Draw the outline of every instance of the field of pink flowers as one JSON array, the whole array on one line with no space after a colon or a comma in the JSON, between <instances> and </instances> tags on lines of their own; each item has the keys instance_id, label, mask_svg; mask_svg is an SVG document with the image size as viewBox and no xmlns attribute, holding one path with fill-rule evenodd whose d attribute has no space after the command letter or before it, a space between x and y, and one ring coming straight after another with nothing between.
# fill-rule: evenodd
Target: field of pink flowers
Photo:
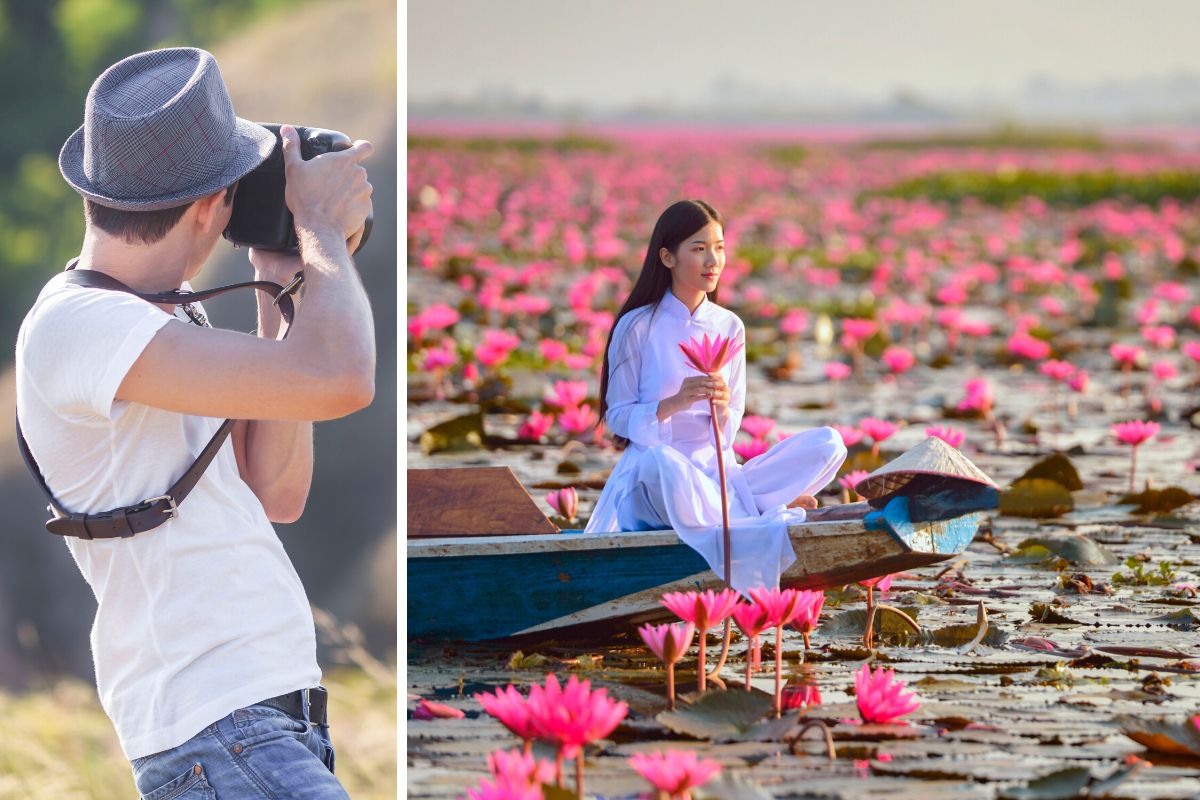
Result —
<instances>
[{"instance_id":1,"label":"field of pink flowers","mask_svg":"<svg viewBox=\"0 0 1200 800\"><path fill-rule=\"evenodd\" d=\"M1200 512L1192 499L1200 485L1200 151L1159 140L1071 141L869 140L607 130L504 139L485 134L413 136L408 155L408 466L507 464L561 527L582 527L617 456L597 415L600 360L614 314L633 284L657 215L678 198L703 198L724 215L728 261L718 300L744 319L749 370L747 410L734 450L747 460L798 429L837 426L851 452L842 475L820 498L823 504L851 501L856 478L930 435L961 449L1004 488L1001 509L961 559L869 586L829 590L803 629L754 643L762 629L742 627L724 675L732 692L753 683L769 717L776 674L752 668L759 649L780 655L792 729L755 719L718 734L666 717L668 670L683 709L704 702L683 628L637 633L582 648L549 643L532 654L424 643L410 650L410 796L501 796L504 788L538 796L554 765L488 756L505 730L471 694L513 685L517 711L549 689L547 672L579 672L628 706L619 725L573 746L588 763L588 795L631 796L652 786L669 795L717 796L1073 797L1084 796L1189 797L1200 791ZM885 617L867 649L862 604L876 588L921 625L919 634ZM815 738L786 743L806 720L823 720L835 758ZM896 670L885 678L864 666L882 663ZM904 707L907 721L872 710ZM429 702L466 715L430 713Z\"/></svg>"}]
</instances>

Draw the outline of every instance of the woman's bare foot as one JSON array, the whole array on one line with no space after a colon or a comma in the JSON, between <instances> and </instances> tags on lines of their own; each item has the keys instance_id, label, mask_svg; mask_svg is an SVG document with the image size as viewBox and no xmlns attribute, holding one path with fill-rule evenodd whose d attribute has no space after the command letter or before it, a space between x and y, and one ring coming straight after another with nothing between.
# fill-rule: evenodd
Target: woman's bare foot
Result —
<instances>
[{"instance_id":1,"label":"woman's bare foot","mask_svg":"<svg viewBox=\"0 0 1200 800\"><path fill-rule=\"evenodd\" d=\"M788 504L787 508L794 508L798 507L808 510L815 510L818 506L818 502L815 497L807 495L801 495Z\"/></svg>"}]
</instances>

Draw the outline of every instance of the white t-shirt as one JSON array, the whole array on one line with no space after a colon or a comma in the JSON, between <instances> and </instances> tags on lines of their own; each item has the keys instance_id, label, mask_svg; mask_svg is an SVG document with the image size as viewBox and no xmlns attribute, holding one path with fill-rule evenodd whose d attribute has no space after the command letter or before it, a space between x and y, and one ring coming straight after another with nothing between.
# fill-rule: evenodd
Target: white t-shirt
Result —
<instances>
[{"instance_id":1,"label":"white t-shirt","mask_svg":"<svg viewBox=\"0 0 1200 800\"><path fill-rule=\"evenodd\" d=\"M90 639L99 697L129 760L175 747L234 710L286 692L319 684L314 623L304 588L255 494L239 475L231 439L226 441L172 521L128 538L93 540L65 537L71 553L99 603ZM59 505L71 512L96 513L162 495L189 466L220 425L221 419L184 415L113 398L126 372L164 324L189 324L180 308L174 316L128 293L78 287L55 278L43 289L21 326L16 347L17 409L26 440Z\"/></svg>"}]
</instances>

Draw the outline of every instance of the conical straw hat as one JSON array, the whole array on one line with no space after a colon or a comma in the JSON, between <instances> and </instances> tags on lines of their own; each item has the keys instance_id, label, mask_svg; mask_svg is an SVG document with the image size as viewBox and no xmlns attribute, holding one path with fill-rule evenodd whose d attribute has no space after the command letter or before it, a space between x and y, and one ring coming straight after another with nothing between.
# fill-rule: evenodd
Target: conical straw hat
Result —
<instances>
[{"instance_id":1,"label":"conical straw hat","mask_svg":"<svg viewBox=\"0 0 1200 800\"><path fill-rule=\"evenodd\" d=\"M963 479L998 488L994 481L983 472L958 450L950 446L939 438L931 436L862 479L855 487L855 492L861 497L870 499L882 497L900 489L918 475L930 475Z\"/></svg>"}]
</instances>

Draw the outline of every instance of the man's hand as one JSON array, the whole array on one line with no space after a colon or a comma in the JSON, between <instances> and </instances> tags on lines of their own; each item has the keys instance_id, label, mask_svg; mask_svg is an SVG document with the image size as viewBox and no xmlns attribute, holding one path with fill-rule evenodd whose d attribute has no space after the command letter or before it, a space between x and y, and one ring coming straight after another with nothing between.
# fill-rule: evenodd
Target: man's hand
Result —
<instances>
[{"instance_id":1,"label":"man's hand","mask_svg":"<svg viewBox=\"0 0 1200 800\"><path fill-rule=\"evenodd\" d=\"M297 227L317 232L336 230L343 240L349 240L356 235L372 208L371 199L372 188L361 162L371 155L374 146L368 141L358 140L349 148L319 155L307 161L301 157L299 137L292 125L283 125L281 129L286 182L285 200L295 219Z\"/></svg>"}]
</instances>

